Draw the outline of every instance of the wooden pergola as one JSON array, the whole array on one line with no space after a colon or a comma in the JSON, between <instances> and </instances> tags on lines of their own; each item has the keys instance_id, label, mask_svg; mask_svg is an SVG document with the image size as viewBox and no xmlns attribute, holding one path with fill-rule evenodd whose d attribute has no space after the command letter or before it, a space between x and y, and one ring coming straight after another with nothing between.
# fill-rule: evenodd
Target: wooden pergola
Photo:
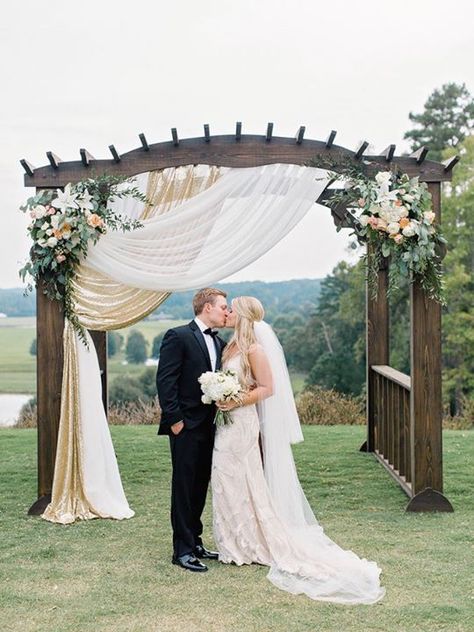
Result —
<instances>
[{"instance_id":1,"label":"wooden pergola","mask_svg":"<svg viewBox=\"0 0 474 632\"><path fill-rule=\"evenodd\" d=\"M452 511L452 506L443 494L441 368L441 305L429 298L416 279L410 286L411 320L411 375L405 375L389 366L389 312L387 296L388 269L386 264L378 274L378 300L373 300L368 291L366 300L367 386L367 438L360 450L372 453L398 483L410 499L406 509L410 511ZM25 171L24 184L37 190L57 188L102 174L131 176L150 171L193 164L203 164L226 167L250 167L274 163L307 164L336 171L351 162L361 164L369 176L380 170L396 168L427 183L438 222L441 218L441 182L450 180L457 157L443 163L426 160L427 149L422 148L410 156L395 156L395 145L391 145L379 155L365 155L369 143L365 141L354 151L334 144L336 132L332 130L326 141L304 139L305 128L300 126L294 138L273 136L273 124L269 122L264 135L244 135L240 121L236 126L235 134L211 136L209 125L204 125L203 137L180 140L176 128L171 129L171 141L149 144L144 134L139 134L141 146L121 155L112 144L108 147L113 158L96 160L86 149L80 149L80 160L64 162L50 150L46 153L50 164L36 169L25 160L20 160ZM63 360L63 316L60 303L46 298L40 285L37 292L37 392L38 414L38 499L29 510L30 515L42 513L51 497L60 413ZM106 332L91 332L97 349L103 380L104 404L107 408L107 353ZM336 225L348 226L352 220L346 209L339 206L331 211ZM323 203L332 195L327 188L316 202Z\"/></svg>"}]
</instances>

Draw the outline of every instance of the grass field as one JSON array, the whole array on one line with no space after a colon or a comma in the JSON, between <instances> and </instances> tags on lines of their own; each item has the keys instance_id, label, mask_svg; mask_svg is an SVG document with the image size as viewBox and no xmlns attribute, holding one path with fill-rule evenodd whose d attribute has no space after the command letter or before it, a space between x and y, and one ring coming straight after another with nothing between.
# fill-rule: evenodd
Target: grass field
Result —
<instances>
[{"instance_id":1,"label":"grass field","mask_svg":"<svg viewBox=\"0 0 474 632\"><path fill-rule=\"evenodd\" d=\"M35 430L0 429L1 454L0 473L1 523L0 556L0 618L2 630L24 632L164 632L182 630L193 632L413 632L472 632L474 628L474 600L472 568L474 497L472 493L472 462L474 455L474 431L445 431L445 491L456 509L453 514L405 514L406 497L371 456L357 451L365 433L361 427L304 427L306 442L294 447L301 483L327 534L345 547L380 563L387 594L384 600L373 606L345 606L315 602L303 596L292 596L275 588L265 577L267 569L257 566L244 567L226 566L211 562L209 572L197 577L170 564L169 488L170 464L166 438L155 436L155 428L148 426L111 428L127 497L137 516L125 522L97 520L64 527L26 516L27 508L35 496ZM205 515L207 544L212 546L209 501Z\"/></svg>"},{"instance_id":2,"label":"grass field","mask_svg":"<svg viewBox=\"0 0 474 632\"><path fill-rule=\"evenodd\" d=\"M29 353L31 343L36 335L35 318L8 318L0 319L0 393L17 393L34 394L36 390L36 358ZM151 352L153 338L160 333L172 327L188 321L151 320L144 321L120 331L126 341L129 331L135 329L141 331L149 344L147 351ZM123 351L108 361L109 383L118 375L138 375L146 369L143 365L123 364L125 356ZM303 373L295 373L292 377L293 386L296 394L302 390L305 378Z\"/></svg>"}]
</instances>

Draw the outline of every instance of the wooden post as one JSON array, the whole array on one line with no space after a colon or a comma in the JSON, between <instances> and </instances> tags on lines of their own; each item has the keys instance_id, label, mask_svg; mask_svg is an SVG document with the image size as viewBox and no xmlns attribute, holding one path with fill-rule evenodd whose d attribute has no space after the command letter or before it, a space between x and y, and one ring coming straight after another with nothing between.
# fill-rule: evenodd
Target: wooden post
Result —
<instances>
[{"instance_id":1,"label":"wooden post","mask_svg":"<svg viewBox=\"0 0 474 632\"><path fill-rule=\"evenodd\" d=\"M372 299L368 285L366 284L366 395L367 421L367 439L361 447L361 451L373 452L375 448L375 417L376 377L371 370L372 365L389 365L389 312L387 296L388 282L388 265L385 261L378 274L378 291L376 300ZM368 254L370 258L370 249Z\"/></svg>"},{"instance_id":2,"label":"wooden post","mask_svg":"<svg viewBox=\"0 0 474 632\"><path fill-rule=\"evenodd\" d=\"M411 483L414 496L407 507L407 511L424 511L428 510L453 511L451 504L442 494L443 488L442 465L442 392L441 371L442 367L441 344L441 304L429 298L419 281L415 279L410 288L411 310L411 388L410 411L411 463ZM439 181L428 185L437 222L441 221L441 193Z\"/></svg>"},{"instance_id":3,"label":"wooden post","mask_svg":"<svg viewBox=\"0 0 474 632\"><path fill-rule=\"evenodd\" d=\"M44 293L44 284L40 282L36 290L37 313L36 317L37 329L37 461L38 483L38 499L31 507L28 513L32 515L39 515L44 511L51 498L59 423L60 419L61 395L63 368L63 340L64 318L60 303L49 299Z\"/></svg>"},{"instance_id":4,"label":"wooden post","mask_svg":"<svg viewBox=\"0 0 474 632\"><path fill-rule=\"evenodd\" d=\"M108 387L107 364L107 331L96 331L88 330L93 340L96 350L98 358L101 375L102 391L102 399L106 416L108 413Z\"/></svg>"}]
</instances>

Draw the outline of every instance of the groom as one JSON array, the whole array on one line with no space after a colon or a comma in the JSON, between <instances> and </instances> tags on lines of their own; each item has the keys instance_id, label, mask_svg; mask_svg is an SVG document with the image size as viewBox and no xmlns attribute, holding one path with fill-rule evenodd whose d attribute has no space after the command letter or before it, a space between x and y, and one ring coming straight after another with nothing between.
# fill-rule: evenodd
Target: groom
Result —
<instances>
[{"instance_id":1,"label":"groom","mask_svg":"<svg viewBox=\"0 0 474 632\"><path fill-rule=\"evenodd\" d=\"M225 292L211 287L197 291L193 299L195 318L189 324L171 329L166 332L161 345L157 375L157 390L162 413L158 434L167 434L170 438L172 467L171 520L173 532L173 563L191 571L202 572L208 569L200 559L217 559L217 553L207 550L203 545L201 537L203 528L201 518L210 478L214 433L215 406L203 404L201 400L202 393L198 379L203 372L218 370L221 366L222 351L225 343L212 328L224 326L229 312Z\"/></svg>"}]
</instances>

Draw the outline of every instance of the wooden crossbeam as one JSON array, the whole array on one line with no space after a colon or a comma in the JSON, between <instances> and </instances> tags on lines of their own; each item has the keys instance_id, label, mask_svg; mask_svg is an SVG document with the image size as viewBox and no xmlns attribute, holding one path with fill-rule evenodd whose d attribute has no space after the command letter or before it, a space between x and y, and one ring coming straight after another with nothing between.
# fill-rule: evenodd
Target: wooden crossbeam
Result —
<instances>
[{"instance_id":1,"label":"wooden crossbeam","mask_svg":"<svg viewBox=\"0 0 474 632\"><path fill-rule=\"evenodd\" d=\"M325 145L327 149L330 149L332 146L334 142L337 132L338 131L332 130L329 135L326 141Z\"/></svg>"},{"instance_id":2,"label":"wooden crossbeam","mask_svg":"<svg viewBox=\"0 0 474 632\"><path fill-rule=\"evenodd\" d=\"M34 175L34 166L25 159L20 159L20 163L23 167L25 171L28 176L33 177Z\"/></svg>"},{"instance_id":3,"label":"wooden crossbeam","mask_svg":"<svg viewBox=\"0 0 474 632\"><path fill-rule=\"evenodd\" d=\"M235 139L236 141L240 141L241 140L242 132L242 123L237 121L236 126Z\"/></svg>"},{"instance_id":4,"label":"wooden crossbeam","mask_svg":"<svg viewBox=\"0 0 474 632\"><path fill-rule=\"evenodd\" d=\"M113 157L115 163L116 163L120 162L121 158L113 144L111 145L109 145L109 149Z\"/></svg>"},{"instance_id":5,"label":"wooden crossbeam","mask_svg":"<svg viewBox=\"0 0 474 632\"><path fill-rule=\"evenodd\" d=\"M428 148L424 146L421 146L417 151L413 152L410 156L410 158L415 158L417 163L418 164L419 164L423 163L426 157L428 152Z\"/></svg>"},{"instance_id":6,"label":"wooden crossbeam","mask_svg":"<svg viewBox=\"0 0 474 632\"><path fill-rule=\"evenodd\" d=\"M303 141L305 130L306 129L305 126L300 126L295 136L295 140L298 145L302 143Z\"/></svg>"},{"instance_id":7,"label":"wooden crossbeam","mask_svg":"<svg viewBox=\"0 0 474 632\"><path fill-rule=\"evenodd\" d=\"M204 124L204 132L205 142L210 142L210 129L209 124Z\"/></svg>"},{"instance_id":8,"label":"wooden crossbeam","mask_svg":"<svg viewBox=\"0 0 474 632\"><path fill-rule=\"evenodd\" d=\"M140 133L139 136L140 141L143 149L145 151L149 151L149 146L144 133Z\"/></svg>"},{"instance_id":9,"label":"wooden crossbeam","mask_svg":"<svg viewBox=\"0 0 474 632\"><path fill-rule=\"evenodd\" d=\"M272 136L273 132L273 123L271 122L270 121L267 125L266 136L266 140L267 142L271 141Z\"/></svg>"},{"instance_id":10,"label":"wooden crossbeam","mask_svg":"<svg viewBox=\"0 0 474 632\"><path fill-rule=\"evenodd\" d=\"M394 144L390 144L382 153L382 155L384 155L387 162L391 162L393 158L396 149L396 145Z\"/></svg>"},{"instance_id":11,"label":"wooden crossbeam","mask_svg":"<svg viewBox=\"0 0 474 632\"><path fill-rule=\"evenodd\" d=\"M447 172L451 171L456 164L460 161L460 155L456 155L444 161L441 162L444 166L444 171Z\"/></svg>"},{"instance_id":12,"label":"wooden crossbeam","mask_svg":"<svg viewBox=\"0 0 474 632\"><path fill-rule=\"evenodd\" d=\"M51 151L47 151L46 153L48 160L53 168L53 169L57 169L59 167L59 163L62 162L60 158L52 152Z\"/></svg>"},{"instance_id":13,"label":"wooden crossbeam","mask_svg":"<svg viewBox=\"0 0 474 632\"><path fill-rule=\"evenodd\" d=\"M92 161L96 160L95 159L85 148L81 148L80 151L81 158L82 164L86 167L88 167Z\"/></svg>"},{"instance_id":14,"label":"wooden crossbeam","mask_svg":"<svg viewBox=\"0 0 474 632\"><path fill-rule=\"evenodd\" d=\"M173 143L175 147L179 145L179 140L177 130L177 128L172 128L171 131Z\"/></svg>"},{"instance_id":15,"label":"wooden crossbeam","mask_svg":"<svg viewBox=\"0 0 474 632\"><path fill-rule=\"evenodd\" d=\"M358 147L354 155L355 160L360 160L362 157L369 144L367 141L362 141Z\"/></svg>"}]
</instances>

